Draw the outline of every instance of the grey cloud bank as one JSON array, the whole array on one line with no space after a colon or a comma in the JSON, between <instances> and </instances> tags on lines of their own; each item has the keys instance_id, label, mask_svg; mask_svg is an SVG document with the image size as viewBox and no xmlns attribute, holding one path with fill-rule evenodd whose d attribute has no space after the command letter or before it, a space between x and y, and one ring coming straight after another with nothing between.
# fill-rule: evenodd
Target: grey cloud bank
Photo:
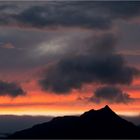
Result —
<instances>
[{"instance_id":1,"label":"grey cloud bank","mask_svg":"<svg viewBox=\"0 0 140 140\"><path fill-rule=\"evenodd\" d=\"M139 75L139 70L133 67L127 66L122 56L116 53L115 48L114 48L116 44L116 40L113 34L104 34L96 37L92 37L95 38L88 43L85 41L86 42L82 48L77 47L80 53L80 54L75 53L71 56L67 55L62 59L51 66L46 70L46 74L44 74L42 79L40 80L40 84L41 84L44 90L49 90L53 91L58 94L62 94L67 93L73 89L79 89L81 88L83 84L90 83L106 84L119 85L128 85L132 83L134 77L138 75ZM70 46L73 47L75 46Z\"/></svg>"}]
</instances>

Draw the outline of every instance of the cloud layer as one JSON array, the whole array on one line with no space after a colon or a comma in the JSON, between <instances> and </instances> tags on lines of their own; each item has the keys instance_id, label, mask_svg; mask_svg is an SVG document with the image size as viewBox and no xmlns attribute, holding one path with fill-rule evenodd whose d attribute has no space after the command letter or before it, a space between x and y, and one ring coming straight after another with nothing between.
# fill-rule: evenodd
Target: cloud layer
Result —
<instances>
[{"instance_id":1,"label":"cloud layer","mask_svg":"<svg viewBox=\"0 0 140 140\"><path fill-rule=\"evenodd\" d=\"M128 85L132 83L134 77L138 75L140 71L135 68L126 65L126 64L122 56L116 53L115 48L114 48L116 44L116 38L112 35L114 34L104 34L95 37L88 42L88 44L86 40L84 46L81 47L83 48L77 48L80 50L76 51L81 53L70 55L68 55L64 57L59 61L52 65L48 68L40 81L40 83L44 90L49 90L59 94L67 93L73 89L79 89L81 88L83 84L95 83L102 84L110 84L114 85L119 84L119 85L128 84ZM76 46L70 46L72 47L70 48L74 47Z\"/></svg>"},{"instance_id":2,"label":"cloud layer","mask_svg":"<svg viewBox=\"0 0 140 140\"><path fill-rule=\"evenodd\" d=\"M0 96L7 96L5 95L12 97L16 97L21 95L25 95L25 91L17 84L12 82L8 82L0 81Z\"/></svg>"},{"instance_id":3,"label":"cloud layer","mask_svg":"<svg viewBox=\"0 0 140 140\"><path fill-rule=\"evenodd\" d=\"M109 101L111 96L112 101L117 103L130 101L128 95L123 93L118 87L118 85L130 85L135 77L135 76L139 75L139 70L134 67L127 65L126 59L123 55L127 53L129 64L131 59L133 65L136 61L139 65L138 59L128 55L131 51L133 45L133 53L139 49L139 32L140 27L139 24L135 25L133 21L139 22L140 18L140 2L125 1L123 2L115 1L117 2L83 1L80 2L76 1L68 1L26 2L8 2L0 2L0 61L1 77L5 77L4 72L10 76L12 69L17 75L17 71L22 75L27 70L33 71L37 68L47 67L46 71L43 74L39 81L39 83L44 91L51 91L56 94L68 94L74 89L80 89L86 84L90 84L95 83L101 86L101 91L107 92L107 96L98 94L93 97L97 98L98 96L100 102L103 99ZM25 94L19 85L12 83L1 82L2 87L1 94L14 97ZM106 89L102 89L102 85L107 85ZM116 46L119 38L120 46ZM115 47L118 47L119 53L117 52ZM123 48L127 49L122 53ZM28 31L24 29L28 27ZM13 80L16 78L11 76ZM109 35L108 32L112 32Z\"/></svg>"},{"instance_id":4,"label":"cloud layer","mask_svg":"<svg viewBox=\"0 0 140 140\"><path fill-rule=\"evenodd\" d=\"M54 28L59 27L79 27L97 29L108 29L113 26L112 25L114 21L118 19L125 20L131 19L139 16L140 14L140 4L139 0L134 2L130 1L118 2L120 1L113 2L87 1L89 2L83 1L79 2L73 1L69 2L69 1L54 2L48 1L50 2L38 2L37 4L33 4L33 2L22 2L22 5L17 2L12 2L7 4L3 2L0 7L1 14L0 15L0 24L3 25L14 25L22 27L46 28L50 27Z\"/></svg>"},{"instance_id":5,"label":"cloud layer","mask_svg":"<svg viewBox=\"0 0 140 140\"><path fill-rule=\"evenodd\" d=\"M130 97L127 93L122 92L121 89L120 89L116 87L108 86L105 86L97 88L95 92L94 93L94 94L89 100L96 103L101 103L99 102L105 101L111 103L128 103L132 101L134 101L134 99Z\"/></svg>"}]
</instances>

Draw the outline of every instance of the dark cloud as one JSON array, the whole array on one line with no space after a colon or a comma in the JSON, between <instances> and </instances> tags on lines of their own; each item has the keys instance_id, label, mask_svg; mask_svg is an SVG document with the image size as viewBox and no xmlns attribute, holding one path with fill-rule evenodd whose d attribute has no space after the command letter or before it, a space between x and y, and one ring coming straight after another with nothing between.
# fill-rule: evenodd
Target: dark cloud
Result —
<instances>
[{"instance_id":1,"label":"dark cloud","mask_svg":"<svg viewBox=\"0 0 140 140\"><path fill-rule=\"evenodd\" d=\"M48 1L50 2L37 2L36 4L32 4L27 2L22 2L24 8L21 8L15 1L15 8L13 7L14 10L9 10L13 5L8 4L4 4L0 6L0 9L2 14L0 14L1 24L9 24L13 25L13 24L21 26L27 27L31 26L36 28L51 27L80 27L98 29L109 29L112 25L114 20L119 19L126 20L124 19L129 19L134 17L138 17L140 14L140 2L138 1L133 2L131 1L126 1L120 2L122 1L107 2L87 1L89 2L83 1L79 1L81 2L75 1L68 1L54 2ZM21 9L23 10L18 10Z\"/></svg>"},{"instance_id":2,"label":"dark cloud","mask_svg":"<svg viewBox=\"0 0 140 140\"><path fill-rule=\"evenodd\" d=\"M101 87L97 88L95 92L94 91L94 96L92 96L89 100L93 102L99 103L103 101L106 101L110 103L128 103L134 100L133 98L132 98L126 93L122 91L120 91L122 90L116 87L110 86L103 86L105 87Z\"/></svg>"},{"instance_id":3,"label":"dark cloud","mask_svg":"<svg viewBox=\"0 0 140 140\"><path fill-rule=\"evenodd\" d=\"M82 48L79 47L77 51L71 55L68 54L59 61L52 65L48 68L40 81L40 83L44 90L50 90L56 93L60 94L68 92L72 90L73 89L80 89L83 84L88 83L110 84L114 85L118 84L121 85L125 84L128 85L132 83L134 77L138 75L140 71L135 68L126 65L126 64L122 56L116 53L114 46L116 45L116 38L111 34L104 34L93 38L93 39L88 40L89 42L85 41L85 44L80 47ZM79 43L78 47L81 44ZM80 52L81 53L76 53L76 52ZM71 48L73 47L75 46L71 46Z\"/></svg>"},{"instance_id":4,"label":"dark cloud","mask_svg":"<svg viewBox=\"0 0 140 140\"><path fill-rule=\"evenodd\" d=\"M126 20L124 19L126 19L140 16L140 2L138 1L121 1L123 2L119 1L116 1L112 2L114 1L110 2L112 1L100 4L105 8L110 10L107 11L110 11L110 15L112 18L116 18L116 19L118 18Z\"/></svg>"},{"instance_id":5,"label":"dark cloud","mask_svg":"<svg viewBox=\"0 0 140 140\"><path fill-rule=\"evenodd\" d=\"M18 7L17 6L12 4L6 3L8 4L4 3L0 5L0 11L2 12L6 11L10 9L14 9Z\"/></svg>"},{"instance_id":6,"label":"dark cloud","mask_svg":"<svg viewBox=\"0 0 140 140\"><path fill-rule=\"evenodd\" d=\"M52 33L48 32L48 34L39 31L37 32L32 32L17 30L15 32L11 31L6 33L6 27L3 33L1 30L0 41L5 43L10 42L16 49L4 49L10 47L4 46L0 48L1 59L0 64L1 69L3 68L7 70L12 68L17 70L19 68L24 69L48 64L48 61L53 63L57 59L56 63L49 67L43 76L44 76L40 81L40 83L45 90L50 90L60 94L71 91L71 89L80 89L83 84L88 83L110 84L114 85L119 84L131 84L134 78L140 72L134 68L127 65L126 64L122 55L117 54L114 47L116 44L116 39L113 35L93 36L94 37L80 42L80 39L73 43L73 37L68 43L66 39L59 41L57 45L49 42L51 39ZM57 27L75 27L95 29L101 29L103 32L111 28L116 20L129 20L133 18L139 17L140 13L140 2L133 2L129 1L121 2L103 2L87 1L80 2L76 1L68 1L54 2L51 1L47 2L35 2L34 4L30 2L23 2L20 4L17 2L12 2L7 4L3 3L0 4L0 25L13 25L21 27L32 27L36 28ZM56 54L51 57L51 53L46 51L47 47L52 49ZM54 36L51 42L55 42L60 33ZM83 35L79 32L79 36L74 38L79 38ZM128 34L125 27L123 27L126 34ZM64 52L62 55L57 52ZM42 46L42 41L46 45ZM42 55L42 51L44 56L40 56L39 53ZM69 38L75 34L74 32ZM130 45L130 40L124 43L128 42ZM60 47L64 45L66 48ZM129 37L133 38L130 31L131 36ZM65 34L61 37L64 38ZM29 55L31 59L28 58Z\"/></svg>"},{"instance_id":7,"label":"dark cloud","mask_svg":"<svg viewBox=\"0 0 140 140\"><path fill-rule=\"evenodd\" d=\"M8 95L6 96L16 97L20 95L25 95L25 91L17 84L12 82L8 82L0 81L0 96L4 96Z\"/></svg>"},{"instance_id":8,"label":"dark cloud","mask_svg":"<svg viewBox=\"0 0 140 140\"><path fill-rule=\"evenodd\" d=\"M43 27L75 27L73 26L77 27L79 26L87 28L107 29L111 27L111 22L106 16L106 18L99 16L88 17L88 15L83 13L82 11L84 7L80 7L76 5L66 4L60 3L62 4L48 4L44 6L35 6L28 9L24 11L20 14L15 17L17 21L18 21L26 25L40 28ZM67 6L67 10L66 8Z\"/></svg>"}]
</instances>

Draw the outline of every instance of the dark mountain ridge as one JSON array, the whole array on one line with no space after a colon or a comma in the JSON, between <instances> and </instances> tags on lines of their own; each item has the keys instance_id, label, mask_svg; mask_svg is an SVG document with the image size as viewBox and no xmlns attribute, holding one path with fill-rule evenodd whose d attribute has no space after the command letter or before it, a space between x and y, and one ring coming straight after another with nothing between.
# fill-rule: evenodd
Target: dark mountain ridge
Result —
<instances>
[{"instance_id":1,"label":"dark mountain ridge","mask_svg":"<svg viewBox=\"0 0 140 140\"><path fill-rule=\"evenodd\" d=\"M51 138L55 139L60 138L140 138L140 128L131 123L125 120L120 117L107 106L105 106L105 107L99 110L91 110L86 112L80 116L71 116L57 117L48 122L36 125L31 128L20 131L13 134L8 137L9 138L17 138L21 139L30 138L36 139L34 138Z\"/></svg>"}]
</instances>

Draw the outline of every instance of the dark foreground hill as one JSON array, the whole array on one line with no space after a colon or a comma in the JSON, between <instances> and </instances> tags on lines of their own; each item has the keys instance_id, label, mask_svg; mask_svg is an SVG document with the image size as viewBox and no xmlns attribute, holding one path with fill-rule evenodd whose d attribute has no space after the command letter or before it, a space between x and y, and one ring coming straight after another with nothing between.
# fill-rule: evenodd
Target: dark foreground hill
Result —
<instances>
[{"instance_id":1,"label":"dark foreground hill","mask_svg":"<svg viewBox=\"0 0 140 140\"><path fill-rule=\"evenodd\" d=\"M117 115L107 106L105 106L105 107L99 110L91 110L87 112L86 112L80 116L71 116L57 117L48 122L41 124L36 125L31 128L20 131L15 133L8 137L9 138L15 138L24 139L29 138L27 139L34 138L32 139L39 138L37 139L50 138L140 138L140 130L138 127L131 123L123 119Z\"/></svg>"}]
</instances>

